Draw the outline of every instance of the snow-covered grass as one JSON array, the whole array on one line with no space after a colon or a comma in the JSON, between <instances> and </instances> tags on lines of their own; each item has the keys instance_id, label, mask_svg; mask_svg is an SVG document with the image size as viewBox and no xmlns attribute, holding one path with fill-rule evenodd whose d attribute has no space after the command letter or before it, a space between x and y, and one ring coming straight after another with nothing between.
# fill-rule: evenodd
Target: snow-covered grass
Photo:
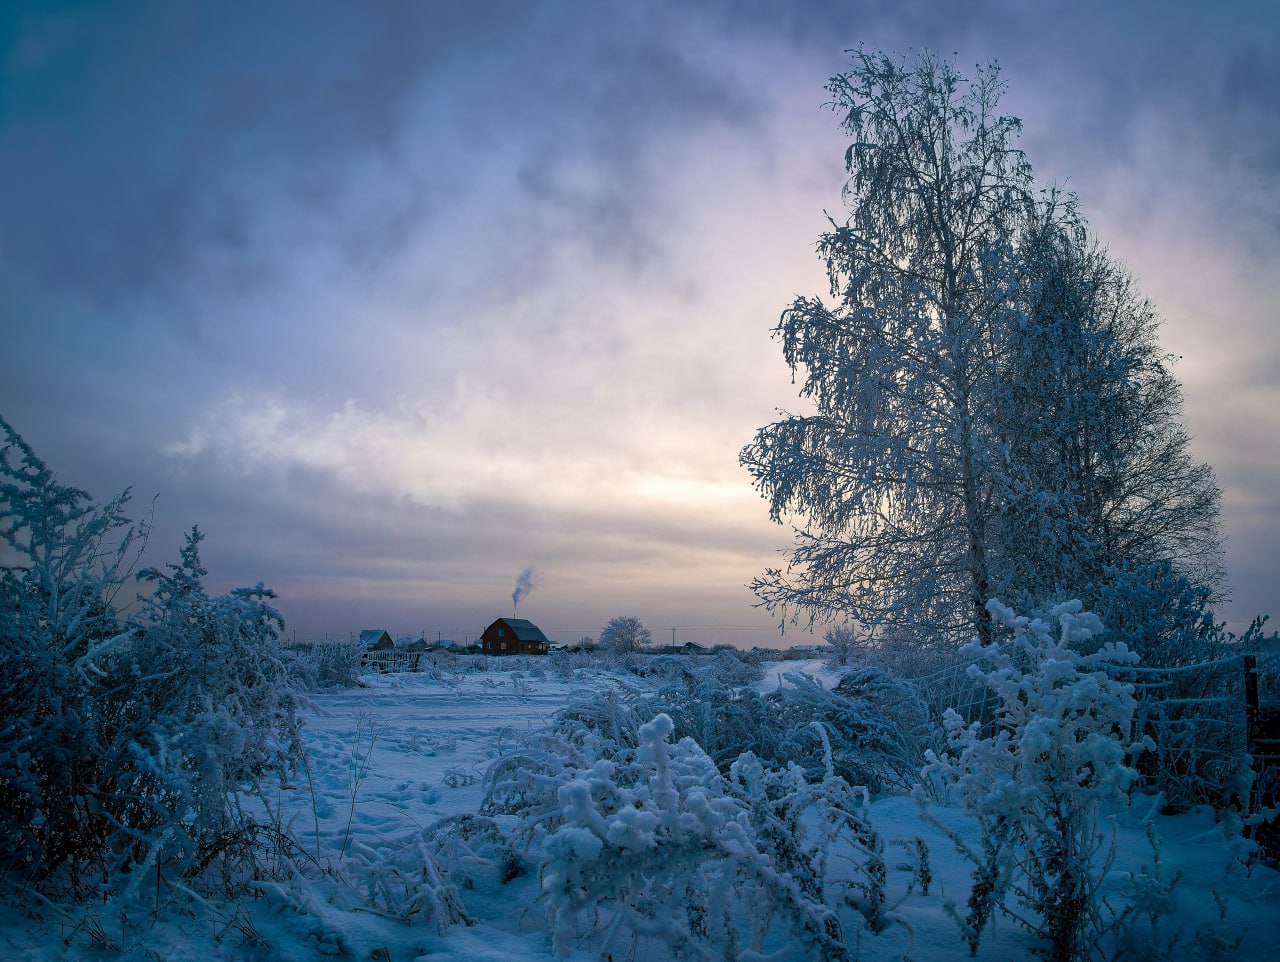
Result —
<instances>
[{"instance_id":1,"label":"snow-covered grass","mask_svg":"<svg viewBox=\"0 0 1280 962\"><path fill-rule=\"evenodd\" d=\"M603 691L656 690L659 682L604 670L579 669L569 678L494 664L487 671L367 676L363 688L316 695L304 722L307 767L292 780L268 786L259 803L299 847L252 901L237 906L194 902L185 913L169 907L156 919L93 902L46 913L43 924L7 909L0 919L0 957L33 960L103 958L184 960L349 958L403 960L555 960L552 923L540 901L545 880L538 877L540 839L508 852L516 818L507 814L468 821L482 806L484 773L492 762L521 748L521 738L550 723L559 709ZM1206 808L1175 816L1159 815L1156 800L1141 799L1116 819L1116 857L1106 892L1112 899L1134 896L1156 915L1154 935L1146 916L1132 922L1137 957L1262 959L1270 951L1271 920L1280 908L1280 874L1240 860L1241 844ZM842 929L850 957L866 960L957 960L971 957L947 904L963 907L969 895L971 866L958 855L948 831L979 844L978 826L961 808L930 804L934 826L923 820L916 802L902 795L873 798L865 816L884 844L886 924L874 933L850 907ZM1034 945L1026 930L998 914L981 938L977 959L1028 958ZM561 943L573 960L597 959L605 944L605 932L564 926ZM779 960L812 957L785 942L785 926L769 945ZM768 692L796 662L768 666L759 688ZM635 958L662 958L659 941L640 941ZM918 839L928 851L929 886L922 886ZM1161 841L1158 865L1148 834L1148 820Z\"/></svg>"}]
</instances>

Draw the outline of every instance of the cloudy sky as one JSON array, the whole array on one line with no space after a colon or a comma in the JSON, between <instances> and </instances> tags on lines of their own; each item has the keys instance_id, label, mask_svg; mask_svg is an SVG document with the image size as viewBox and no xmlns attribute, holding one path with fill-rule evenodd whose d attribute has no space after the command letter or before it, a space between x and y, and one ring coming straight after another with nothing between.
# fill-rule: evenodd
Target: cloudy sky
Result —
<instances>
[{"instance_id":1,"label":"cloudy sky","mask_svg":"<svg viewBox=\"0 0 1280 962\"><path fill-rule=\"evenodd\" d=\"M793 295L825 290L813 243L840 202L844 143L822 89L857 44L898 52L928 47L970 64L999 60L1037 177L1075 189L1097 233L1132 270L1165 319L1162 343L1178 356L1195 454L1214 465L1222 487L1233 600L1223 613L1234 628L1280 604L1280 11L1260 1L841 3L404 2L6 4L0 24L0 411L65 480L105 497L132 484L136 517L155 516L148 563L175 558L183 528L199 523L213 590L266 581L299 639L375 627L461 637L508 613L517 575L531 565L539 580L519 610L563 641L596 631L610 615L637 614L659 635L754 644L777 638L744 585L789 543L737 464L738 449L796 395L770 329Z\"/></svg>"}]
</instances>

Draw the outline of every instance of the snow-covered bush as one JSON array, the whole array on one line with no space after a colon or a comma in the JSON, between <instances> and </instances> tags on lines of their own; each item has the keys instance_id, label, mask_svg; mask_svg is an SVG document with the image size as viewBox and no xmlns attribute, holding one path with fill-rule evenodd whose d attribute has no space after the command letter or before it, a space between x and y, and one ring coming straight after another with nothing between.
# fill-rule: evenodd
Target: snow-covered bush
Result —
<instances>
[{"instance_id":1,"label":"snow-covered bush","mask_svg":"<svg viewBox=\"0 0 1280 962\"><path fill-rule=\"evenodd\" d=\"M805 673L784 674L785 684L767 697L773 730L779 733L778 761L797 762L813 773L823 771L822 743L814 738L814 724L820 725L829 739L834 772L852 784L865 785L874 793L909 791L919 783L919 775L932 734L927 711L911 687L882 669L870 667L846 673L833 690L827 690Z\"/></svg>"},{"instance_id":2,"label":"snow-covered bush","mask_svg":"<svg viewBox=\"0 0 1280 962\"><path fill-rule=\"evenodd\" d=\"M732 793L747 807L759 849L768 855L772 864L799 883L804 894L835 909L842 906L857 909L870 930L878 933L888 921L886 898L887 871L882 840L869 821L870 794L864 786L852 786L834 772L831 749L822 725L813 723L825 751L826 770L821 780L811 782L795 764L782 770L765 768L753 754L744 754L731 766L729 778ZM838 876L829 869L836 853L844 865Z\"/></svg>"},{"instance_id":3,"label":"snow-covered bush","mask_svg":"<svg viewBox=\"0 0 1280 962\"><path fill-rule=\"evenodd\" d=\"M639 724L630 706L613 692L607 697L585 700L564 708L550 728L523 736L517 748L503 754L491 764L483 779L484 793L480 808L481 816L518 815L514 833L523 845L527 845L559 827L563 812L559 802L559 790L576 776L576 772L589 768L599 759L634 749L638 741Z\"/></svg>"},{"instance_id":4,"label":"snow-covered bush","mask_svg":"<svg viewBox=\"0 0 1280 962\"><path fill-rule=\"evenodd\" d=\"M1044 941L1039 954L1056 962L1083 960L1094 954L1096 937L1106 928L1100 890L1114 855L1114 824L1109 837L1103 826L1104 808L1125 804L1138 775L1127 762L1143 745L1130 739L1136 706L1131 686L1115 680L1109 670L1138 661L1123 644L1108 643L1087 656L1078 649L1102 630L1101 622L1075 601L1056 606L1049 622L1022 617L993 601L988 606L994 620L1013 635L984 648L976 642L965 650L976 661L970 670L1000 699L996 732L984 736L978 723L968 725L953 711L946 718L949 752L931 756L927 770L950 786L981 828L980 846L976 849L958 833L944 829L973 866L973 886L965 916L952 909L973 952L993 911L1007 911ZM1005 904L1011 893L1019 908Z\"/></svg>"},{"instance_id":5,"label":"snow-covered bush","mask_svg":"<svg viewBox=\"0 0 1280 962\"><path fill-rule=\"evenodd\" d=\"M360 678L363 673L362 658L363 650L361 646L354 644L330 643L312 644L300 661L307 672L304 679L309 687L321 690L354 688L361 684Z\"/></svg>"},{"instance_id":6,"label":"snow-covered bush","mask_svg":"<svg viewBox=\"0 0 1280 962\"><path fill-rule=\"evenodd\" d=\"M732 793L710 759L689 738L670 744L674 724L663 714L641 727L639 748L612 759L602 759L559 788L562 824L546 841L540 875L542 895L557 953L566 957L579 941L601 931L600 955L620 954L628 944L648 942L669 958L735 959L747 952L763 953L774 930L783 929L801 948L804 957L838 961L850 959L837 915L792 875L780 869L759 845L748 807Z\"/></svg>"},{"instance_id":7,"label":"snow-covered bush","mask_svg":"<svg viewBox=\"0 0 1280 962\"><path fill-rule=\"evenodd\" d=\"M124 516L128 491L104 505L96 505L87 492L59 484L47 466L6 422L0 418L0 533L13 560L0 573L0 645L5 666L0 675L0 854L0 866L10 884L48 884L57 873L79 893L97 882L111 825L100 809L102 789L109 786L111 761L104 754L100 729L113 721L117 709L101 700L103 657L130 637L120 624L115 599L146 535Z\"/></svg>"},{"instance_id":8,"label":"snow-covered bush","mask_svg":"<svg viewBox=\"0 0 1280 962\"><path fill-rule=\"evenodd\" d=\"M433 848L433 839L429 832L417 832L407 837L381 841L376 847L356 839L342 855L329 864L329 875L345 885L347 892L356 895L347 906L352 911L364 911L371 907L383 916L407 923L427 925L440 935L452 924L474 924L466 910L456 886L441 868Z\"/></svg>"},{"instance_id":9,"label":"snow-covered bush","mask_svg":"<svg viewBox=\"0 0 1280 962\"><path fill-rule=\"evenodd\" d=\"M749 653L720 649L711 658L699 659L694 668L705 677L713 677L725 685L737 687L751 686L760 682L764 678L763 663L760 658Z\"/></svg>"},{"instance_id":10,"label":"snow-covered bush","mask_svg":"<svg viewBox=\"0 0 1280 962\"><path fill-rule=\"evenodd\" d=\"M989 722L992 717L992 701L987 688L967 673L968 662L957 648L930 644L928 638L917 637L900 630L887 633L871 642L857 643L851 660L865 669L877 669L897 684L907 686L912 693L912 700L923 709L933 732L925 738L925 747L941 748L941 719L948 708L955 710L967 721Z\"/></svg>"},{"instance_id":11,"label":"snow-covered bush","mask_svg":"<svg viewBox=\"0 0 1280 962\"><path fill-rule=\"evenodd\" d=\"M908 791L917 783L931 733L926 709L910 687L880 669L869 668L849 673L835 689L829 691L802 672L784 673L782 686L764 695L750 687L737 687L720 682L714 674L684 672L645 699L645 714L666 713L675 723L677 737L693 737L724 773L742 753L753 753L769 767L783 768L792 763L800 765L811 777L822 778L825 751L812 723L819 722L829 739L835 772L852 784L867 785L873 792Z\"/></svg>"},{"instance_id":12,"label":"snow-covered bush","mask_svg":"<svg viewBox=\"0 0 1280 962\"><path fill-rule=\"evenodd\" d=\"M1096 609L1106 628L1084 645L1086 649L1109 641L1123 644L1139 655L1144 666L1159 668L1193 665L1210 659L1219 652L1223 637L1220 629L1215 625L1210 607L1211 589L1180 575L1167 561L1128 568L1108 568Z\"/></svg>"},{"instance_id":13,"label":"snow-covered bush","mask_svg":"<svg viewBox=\"0 0 1280 962\"><path fill-rule=\"evenodd\" d=\"M132 898L144 875L158 898L163 878L204 875L225 886L241 881L261 850L260 827L240 809L240 793L268 770L279 766L296 745L296 702L287 665L276 642L281 619L265 602L273 595L260 585L213 599L204 594L194 529L178 564L141 573L157 587L135 615L123 620L114 600L126 582L138 531L122 516L128 492L100 507L85 492L63 486L11 428L0 419L0 533L19 562L0 577L0 638L5 656L0 692L5 711L0 756L0 824L5 882L18 893Z\"/></svg>"},{"instance_id":14,"label":"snow-covered bush","mask_svg":"<svg viewBox=\"0 0 1280 962\"><path fill-rule=\"evenodd\" d=\"M604 689L584 698L576 699L558 712L551 729L572 739L580 728L592 733L604 744L614 747L635 747L641 722L637 712L641 699L635 691L620 687Z\"/></svg>"},{"instance_id":15,"label":"snow-covered bush","mask_svg":"<svg viewBox=\"0 0 1280 962\"><path fill-rule=\"evenodd\" d=\"M730 958L786 943L820 959L848 957L839 942L843 924L853 921L875 933L893 919L886 898L886 865L882 842L867 818L870 793L838 775L835 750L824 723L809 719L806 752L817 754L816 773L795 764L775 766L749 751L719 765L692 737L677 738L679 726L665 713L640 726L636 715L662 701L616 689L565 708L548 729L524 736L518 748L497 758L486 776L482 815L501 817L515 848L541 860L542 898L552 921L558 951L568 952L576 939L603 937L602 956L630 943L645 943L662 957ZM450 877L466 878L467 868L452 856L442 861ZM752 693L764 725L770 721L762 699ZM713 705L722 720L726 702Z\"/></svg>"},{"instance_id":16,"label":"snow-covered bush","mask_svg":"<svg viewBox=\"0 0 1280 962\"><path fill-rule=\"evenodd\" d=\"M117 798L130 800L117 819L139 843L148 838L145 862L184 871L220 860L229 843L258 829L240 808L240 795L269 772L283 773L299 752L297 709L300 697L293 687L295 669L277 639L284 622L268 602L275 594L261 584L219 597L209 597L200 582L205 572L199 558L200 531L191 529L178 563L140 571L139 580L155 582L155 590L132 619L129 643L113 653L105 664L112 685L104 693L127 722L115 734L108 753L130 761L122 765L114 786Z\"/></svg>"},{"instance_id":17,"label":"snow-covered bush","mask_svg":"<svg viewBox=\"0 0 1280 962\"><path fill-rule=\"evenodd\" d=\"M693 738L724 773L743 752L753 752L771 764L776 760L776 732L770 728L770 713L764 697L751 688L738 688L721 682L712 675L696 672L690 667L677 674L668 675L668 683L643 699L642 713L649 717L660 713L672 718L677 738ZM689 660L681 658L672 658L676 662Z\"/></svg>"},{"instance_id":18,"label":"snow-covered bush","mask_svg":"<svg viewBox=\"0 0 1280 962\"><path fill-rule=\"evenodd\" d=\"M425 831L424 836L432 853L441 861L450 866L450 875L462 889L490 888L510 881L525 872L524 862L499 825L492 819L481 815L463 814L442 819L434 823Z\"/></svg>"}]
</instances>

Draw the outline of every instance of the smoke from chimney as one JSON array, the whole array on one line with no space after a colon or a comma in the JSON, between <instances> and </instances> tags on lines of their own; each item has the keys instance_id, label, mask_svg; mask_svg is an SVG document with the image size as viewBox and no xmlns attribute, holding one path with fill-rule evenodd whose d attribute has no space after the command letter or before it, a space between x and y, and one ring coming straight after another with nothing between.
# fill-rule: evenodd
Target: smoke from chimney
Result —
<instances>
[{"instance_id":1,"label":"smoke from chimney","mask_svg":"<svg viewBox=\"0 0 1280 962\"><path fill-rule=\"evenodd\" d=\"M518 577L512 594L513 608L513 613L517 610L520 601L529 595L536 585L537 572L530 567L523 570Z\"/></svg>"}]
</instances>

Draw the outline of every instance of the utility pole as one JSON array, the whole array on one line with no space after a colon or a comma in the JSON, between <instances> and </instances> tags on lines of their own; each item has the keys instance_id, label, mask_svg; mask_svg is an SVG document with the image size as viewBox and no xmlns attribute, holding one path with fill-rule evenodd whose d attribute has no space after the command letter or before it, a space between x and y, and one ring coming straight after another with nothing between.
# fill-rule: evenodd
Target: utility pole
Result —
<instances>
[{"instance_id":1,"label":"utility pole","mask_svg":"<svg viewBox=\"0 0 1280 962\"><path fill-rule=\"evenodd\" d=\"M672 634L671 649L671 653L675 654L676 646L676 633L677 629L674 626L670 629Z\"/></svg>"}]
</instances>

